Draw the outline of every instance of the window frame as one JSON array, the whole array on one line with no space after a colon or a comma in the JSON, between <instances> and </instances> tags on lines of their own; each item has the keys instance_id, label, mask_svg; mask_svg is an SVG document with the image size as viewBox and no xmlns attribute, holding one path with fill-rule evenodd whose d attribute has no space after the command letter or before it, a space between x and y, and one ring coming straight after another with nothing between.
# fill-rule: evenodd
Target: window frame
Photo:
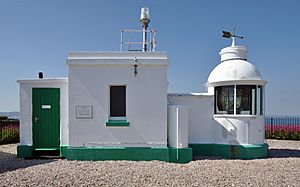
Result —
<instances>
[{"instance_id":1,"label":"window frame","mask_svg":"<svg viewBox=\"0 0 300 187\"><path fill-rule=\"evenodd\" d=\"M117 84L119 85L109 85L108 90L108 109L108 116L109 116L107 121L106 122L106 126L109 127L125 127L129 126L129 121L127 119L127 85L121 84ZM111 88L113 87L123 87L125 88L124 105L124 111L125 115L123 116L111 116L111 96Z\"/></svg>"},{"instance_id":2,"label":"window frame","mask_svg":"<svg viewBox=\"0 0 300 187\"><path fill-rule=\"evenodd\" d=\"M255 85L237 85L235 86L236 90L236 94L235 96L236 104L236 115L257 115L257 86ZM240 103L238 107L238 104L238 98L240 98ZM242 112L249 112L249 114L242 114ZM248 102L249 103L245 104L245 100L247 100L248 98ZM244 110L238 109L239 107L242 108L244 108ZM238 94L241 94L239 97ZM253 99L253 95L254 93L254 98ZM241 92L238 91L241 90ZM245 90L248 89L250 90ZM254 88L254 92L253 91Z\"/></svg>"},{"instance_id":3,"label":"window frame","mask_svg":"<svg viewBox=\"0 0 300 187\"><path fill-rule=\"evenodd\" d=\"M259 113L258 111L256 112L260 114L257 115L264 115L265 97L264 88L265 87L261 85L257 85L257 106L260 106L256 108L258 109L259 107ZM258 94L259 92L260 89L260 94Z\"/></svg>"},{"instance_id":4,"label":"window frame","mask_svg":"<svg viewBox=\"0 0 300 187\"><path fill-rule=\"evenodd\" d=\"M109 85L109 118L112 120L122 120L126 119L126 111L127 105L126 107L126 102L127 98L126 100L127 95L126 92L126 87L128 86L124 85ZM124 101L124 105L121 110L124 110L124 115L117 115L113 114L112 116L112 90L110 89L114 87L121 87L125 88L125 96L123 96Z\"/></svg>"},{"instance_id":5,"label":"window frame","mask_svg":"<svg viewBox=\"0 0 300 187\"><path fill-rule=\"evenodd\" d=\"M264 115L264 107L265 103L264 95L265 97L264 91L264 87L263 85L243 84L236 84L234 85L230 85L218 86L214 87L214 115L220 115L241 116L257 116ZM234 110L232 114L232 112L228 113L228 108L226 111L220 110L222 111L221 113L218 109L218 103L220 96L218 95L220 90L225 87L233 89L233 100L234 104L233 108ZM248 104L249 110L245 110L245 111L249 111L249 114L242 114L238 111L237 107L238 103L237 102L239 89L244 88L242 87L247 88L248 86L249 90L250 91L242 92L244 95L241 96L241 101L248 98ZM228 101L230 97L230 94L228 94Z\"/></svg>"},{"instance_id":6,"label":"window frame","mask_svg":"<svg viewBox=\"0 0 300 187\"><path fill-rule=\"evenodd\" d=\"M215 106L214 113L217 114L223 114L230 115L234 114L235 103L234 102L234 86L232 85L228 85L224 86L221 86L215 87L215 92L214 96L215 100L215 103L214 108ZM218 95L219 91L223 91L222 88L224 88L228 89L227 91L228 95L227 100L228 98L228 104L227 102L228 107L228 109L232 103L233 106L232 106L233 108L232 113L228 113L228 110L219 110L218 104L219 98L218 100ZM231 88L233 92L233 104L232 102L231 104L230 98L230 91L229 89ZM226 111L226 113L222 112L219 111ZM219 89L220 88L222 89Z\"/></svg>"}]
</instances>

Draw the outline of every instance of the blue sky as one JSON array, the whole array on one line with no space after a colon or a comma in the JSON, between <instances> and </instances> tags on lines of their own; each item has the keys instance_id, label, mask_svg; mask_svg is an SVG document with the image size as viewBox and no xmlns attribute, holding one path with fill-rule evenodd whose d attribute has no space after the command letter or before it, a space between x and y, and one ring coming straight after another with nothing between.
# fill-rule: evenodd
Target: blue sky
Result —
<instances>
[{"instance_id":1,"label":"blue sky","mask_svg":"<svg viewBox=\"0 0 300 187\"><path fill-rule=\"evenodd\" d=\"M158 30L157 37L158 43L157 50L168 52L170 63L168 74L169 83L169 92L201 92L205 91L204 85L211 70L221 62L218 53L223 47L230 45L231 41L221 37L221 30L227 30L231 31L234 25L237 33L243 35L245 39L236 41L238 44L245 45L249 50L248 61L254 64L268 82L266 89L266 104L267 114L300 115L300 27L300 1L281 0L275 1L235 1L231 0L223 1L214 0L206 1L152 1L114 0L102 1L98 0L30 1L24 1L0 0L0 9L0 111L19 111L19 90L16 79L37 77L38 71L43 71L46 77L67 77L67 68L65 64L68 51L119 51L120 30L125 28L140 29L139 16L141 7L146 6L150 8L151 19L150 27Z\"/></svg>"}]
</instances>

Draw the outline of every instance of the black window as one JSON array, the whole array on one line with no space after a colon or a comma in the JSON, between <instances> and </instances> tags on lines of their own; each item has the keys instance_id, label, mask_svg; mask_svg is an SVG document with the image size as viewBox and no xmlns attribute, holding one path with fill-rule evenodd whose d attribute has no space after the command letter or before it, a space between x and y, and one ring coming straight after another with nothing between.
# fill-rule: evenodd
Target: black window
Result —
<instances>
[{"instance_id":1,"label":"black window","mask_svg":"<svg viewBox=\"0 0 300 187\"><path fill-rule=\"evenodd\" d=\"M216 103L215 110L215 114L234 114L234 86L222 86L218 87L215 87L215 99Z\"/></svg>"},{"instance_id":2,"label":"black window","mask_svg":"<svg viewBox=\"0 0 300 187\"><path fill-rule=\"evenodd\" d=\"M236 88L236 114L253 115L257 114L256 113L256 86L252 85L237 85Z\"/></svg>"},{"instance_id":3,"label":"black window","mask_svg":"<svg viewBox=\"0 0 300 187\"><path fill-rule=\"evenodd\" d=\"M110 116L113 117L126 117L126 86L110 86Z\"/></svg>"},{"instance_id":4,"label":"black window","mask_svg":"<svg viewBox=\"0 0 300 187\"><path fill-rule=\"evenodd\" d=\"M217 114L223 114L246 115L263 115L263 86L259 85L231 85L229 86L223 86L215 87L215 104L214 113ZM236 108L233 107L236 106Z\"/></svg>"}]
</instances>

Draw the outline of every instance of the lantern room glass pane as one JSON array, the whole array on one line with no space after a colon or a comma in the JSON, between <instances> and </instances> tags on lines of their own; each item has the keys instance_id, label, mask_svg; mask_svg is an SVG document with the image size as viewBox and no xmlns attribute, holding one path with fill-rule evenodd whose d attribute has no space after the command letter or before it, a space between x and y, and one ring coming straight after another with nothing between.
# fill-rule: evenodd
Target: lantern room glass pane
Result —
<instances>
[{"instance_id":1,"label":"lantern room glass pane","mask_svg":"<svg viewBox=\"0 0 300 187\"><path fill-rule=\"evenodd\" d=\"M257 88L257 114L259 115L263 115L263 86L260 86L260 84Z\"/></svg>"},{"instance_id":2,"label":"lantern room glass pane","mask_svg":"<svg viewBox=\"0 0 300 187\"><path fill-rule=\"evenodd\" d=\"M256 113L256 85L237 85L236 88L236 114L247 115L255 115Z\"/></svg>"},{"instance_id":3,"label":"lantern room glass pane","mask_svg":"<svg viewBox=\"0 0 300 187\"><path fill-rule=\"evenodd\" d=\"M234 86L221 86L219 87L215 87L215 114L234 114Z\"/></svg>"}]
</instances>

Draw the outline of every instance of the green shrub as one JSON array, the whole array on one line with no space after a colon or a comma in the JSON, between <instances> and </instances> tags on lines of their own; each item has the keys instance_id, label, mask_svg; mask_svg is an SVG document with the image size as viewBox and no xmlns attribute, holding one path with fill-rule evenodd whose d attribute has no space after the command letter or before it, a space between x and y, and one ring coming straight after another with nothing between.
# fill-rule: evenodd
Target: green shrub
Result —
<instances>
[{"instance_id":1,"label":"green shrub","mask_svg":"<svg viewBox=\"0 0 300 187\"><path fill-rule=\"evenodd\" d=\"M7 120L9 118L6 116L0 116L0 120Z\"/></svg>"},{"instance_id":2,"label":"green shrub","mask_svg":"<svg viewBox=\"0 0 300 187\"><path fill-rule=\"evenodd\" d=\"M2 120L0 120L0 134L0 144L17 143L19 142L19 121L15 119L8 119L2 118Z\"/></svg>"},{"instance_id":3,"label":"green shrub","mask_svg":"<svg viewBox=\"0 0 300 187\"><path fill-rule=\"evenodd\" d=\"M2 129L2 138L0 140L0 144L16 143L20 142L19 141L19 129L9 129L11 130L6 129Z\"/></svg>"},{"instance_id":4,"label":"green shrub","mask_svg":"<svg viewBox=\"0 0 300 187\"><path fill-rule=\"evenodd\" d=\"M265 133L265 138L269 139L273 139L290 140L300 140L300 132L294 131L294 132L283 130L278 130L273 133L269 130L266 130Z\"/></svg>"}]
</instances>

